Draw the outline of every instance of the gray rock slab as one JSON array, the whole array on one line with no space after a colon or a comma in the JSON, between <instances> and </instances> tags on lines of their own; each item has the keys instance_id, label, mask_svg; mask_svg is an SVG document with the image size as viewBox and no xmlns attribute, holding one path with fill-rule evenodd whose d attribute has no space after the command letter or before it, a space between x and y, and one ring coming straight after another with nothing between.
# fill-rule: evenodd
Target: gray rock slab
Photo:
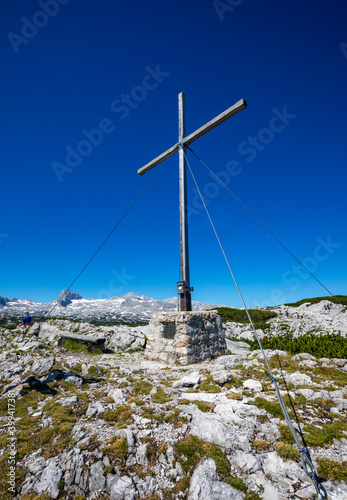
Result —
<instances>
[{"instance_id":1,"label":"gray rock slab","mask_svg":"<svg viewBox=\"0 0 347 500\"><path fill-rule=\"evenodd\" d=\"M64 376L64 380L78 387L80 387L82 384L84 380L84 379L82 376L74 374L65 374Z\"/></svg>"},{"instance_id":2,"label":"gray rock slab","mask_svg":"<svg viewBox=\"0 0 347 500\"><path fill-rule=\"evenodd\" d=\"M249 379L243 382L243 386L246 390L247 389L258 392L264 391L263 390L262 384L259 381L251 379Z\"/></svg>"},{"instance_id":3,"label":"gray rock slab","mask_svg":"<svg viewBox=\"0 0 347 500\"><path fill-rule=\"evenodd\" d=\"M125 332L120 332L116 333L110 338L108 342L109 346L123 350L127 348L131 347L131 345L135 340L135 336Z\"/></svg>"},{"instance_id":4,"label":"gray rock slab","mask_svg":"<svg viewBox=\"0 0 347 500\"><path fill-rule=\"evenodd\" d=\"M199 410L195 405L188 406L182 405L186 413L190 414L192 418L191 423L191 434L192 434L204 440L229 449L233 447L233 442L230 431L227 425L224 424L220 417L214 414L204 413Z\"/></svg>"},{"instance_id":5,"label":"gray rock slab","mask_svg":"<svg viewBox=\"0 0 347 500\"><path fill-rule=\"evenodd\" d=\"M261 469L261 462L259 457L255 455L241 451L239 451L232 456L231 461L239 470L241 472L249 474L253 473Z\"/></svg>"},{"instance_id":6,"label":"gray rock slab","mask_svg":"<svg viewBox=\"0 0 347 500\"><path fill-rule=\"evenodd\" d=\"M312 380L309 375L303 374L299 372L293 372L295 373L288 374L286 378L286 380L287 384L291 382L294 386L301 385L312 385Z\"/></svg>"},{"instance_id":7,"label":"gray rock slab","mask_svg":"<svg viewBox=\"0 0 347 500\"><path fill-rule=\"evenodd\" d=\"M107 396L112 398L115 404L116 403L117 405L121 405L125 403L126 399L125 394L123 390L119 388L112 388L109 392Z\"/></svg>"},{"instance_id":8,"label":"gray rock slab","mask_svg":"<svg viewBox=\"0 0 347 500\"><path fill-rule=\"evenodd\" d=\"M31 372L35 374L36 375L42 375L50 371L52 368L55 362L55 358L54 357L50 357L48 358L40 358L35 360L31 368Z\"/></svg>"},{"instance_id":9,"label":"gray rock slab","mask_svg":"<svg viewBox=\"0 0 347 500\"><path fill-rule=\"evenodd\" d=\"M93 463L90 467L90 471L89 488L91 492L102 491L105 487L106 483L106 479L104 475L103 474L103 464L101 461L97 461L99 462Z\"/></svg>"},{"instance_id":10,"label":"gray rock slab","mask_svg":"<svg viewBox=\"0 0 347 500\"><path fill-rule=\"evenodd\" d=\"M111 500L136 500L137 494L135 487L131 478L126 476L121 476L123 477L118 478L115 482L111 488L110 492L110 496Z\"/></svg>"},{"instance_id":11,"label":"gray rock slab","mask_svg":"<svg viewBox=\"0 0 347 500\"><path fill-rule=\"evenodd\" d=\"M308 353L298 353L292 357L292 361L307 360L316 360L316 358L312 355Z\"/></svg>"},{"instance_id":12,"label":"gray rock slab","mask_svg":"<svg viewBox=\"0 0 347 500\"><path fill-rule=\"evenodd\" d=\"M61 398L56 401L56 403L60 403L58 404L69 406L77 402L78 401L78 397L76 396L71 396L69 397Z\"/></svg>"},{"instance_id":13,"label":"gray rock slab","mask_svg":"<svg viewBox=\"0 0 347 500\"><path fill-rule=\"evenodd\" d=\"M240 341L233 341L226 338L225 340L226 342L227 350L232 354L238 355L239 354L244 354L249 352L251 347L248 343ZM250 334L250 338L249 340L253 340L254 334L253 336L253 332L249 332ZM244 337L246 338L248 339L248 337Z\"/></svg>"},{"instance_id":14,"label":"gray rock slab","mask_svg":"<svg viewBox=\"0 0 347 500\"><path fill-rule=\"evenodd\" d=\"M212 377L214 382L220 385L222 385L231 380L233 378L232 377L231 373L227 370L223 368L223 369L216 371L212 372Z\"/></svg>"},{"instance_id":15,"label":"gray rock slab","mask_svg":"<svg viewBox=\"0 0 347 500\"><path fill-rule=\"evenodd\" d=\"M198 465L198 466L195 470L191 479L188 500L219 500L223 499L234 500L244 500L244 494L236 490L229 485L218 480L218 477L216 471L216 465L213 459L207 459Z\"/></svg>"},{"instance_id":16,"label":"gray rock slab","mask_svg":"<svg viewBox=\"0 0 347 500\"><path fill-rule=\"evenodd\" d=\"M41 475L40 480L36 483L34 487L35 491L39 494L47 494L51 496L51 498L56 499L59 495L59 491L58 484L61 479L62 475L62 471L54 462L50 460L48 465L44 469Z\"/></svg>"},{"instance_id":17,"label":"gray rock slab","mask_svg":"<svg viewBox=\"0 0 347 500\"><path fill-rule=\"evenodd\" d=\"M233 368L243 363L245 359L247 359L248 355L246 354L241 354L236 355L233 355L221 356L216 360L215 365L216 366L221 366L225 368ZM222 368L217 368L220 369Z\"/></svg>"},{"instance_id":18,"label":"gray rock slab","mask_svg":"<svg viewBox=\"0 0 347 500\"><path fill-rule=\"evenodd\" d=\"M175 388L188 387L192 387L197 384L199 384L201 380L201 376L199 372L198 371L194 371L179 380L174 382L173 387Z\"/></svg>"}]
</instances>

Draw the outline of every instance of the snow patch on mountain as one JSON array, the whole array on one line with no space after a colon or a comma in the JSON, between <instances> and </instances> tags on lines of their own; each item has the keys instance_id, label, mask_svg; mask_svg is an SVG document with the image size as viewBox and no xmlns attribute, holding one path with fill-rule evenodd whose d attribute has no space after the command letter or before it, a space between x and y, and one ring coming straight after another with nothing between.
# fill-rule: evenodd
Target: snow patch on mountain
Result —
<instances>
[{"instance_id":1,"label":"snow patch on mountain","mask_svg":"<svg viewBox=\"0 0 347 500\"><path fill-rule=\"evenodd\" d=\"M179 302L178 296L162 300L157 300L144 295L140 295L130 292L123 296L119 297L115 296L109 299L86 299L82 297L76 292L63 290L55 301L48 303L33 302L26 299L9 299L1 297L0 304L0 318L13 317L17 316L19 318L28 311L33 316L48 316L61 317L79 320L98 321L120 321L129 322L148 321L155 312L174 311L178 310ZM202 310L213 309L216 305L196 301L192 301L192 306L193 310Z\"/></svg>"}]
</instances>

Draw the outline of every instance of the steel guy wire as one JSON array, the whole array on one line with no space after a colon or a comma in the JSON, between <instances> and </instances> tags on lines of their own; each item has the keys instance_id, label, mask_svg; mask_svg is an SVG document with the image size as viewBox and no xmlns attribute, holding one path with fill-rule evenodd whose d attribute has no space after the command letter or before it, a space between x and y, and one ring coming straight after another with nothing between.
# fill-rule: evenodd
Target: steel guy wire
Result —
<instances>
[{"instance_id":1,"label":"steel guy wire","mask_svg":"<svg viewBox=\"0 0 347 500\"><path fill-rule=\"evenodd\" d=\"M124 213L120 218L112 230L103 241L76 277L65 291L63 295L60 299L61 301L67 293L89 265L102 248L120 224L125 218L152 182L161 170L167 161L167 158L157 171L152 177L133 202ZM58 305L58 300L53 307L47 314L47 316L50 316L54 310Z\"/></svg>"},{"instance_id":2,"label":"steel guy wire","mask_svg":"<svg viewBox=\"0 0 347 500\"><path fill-rule=\"evenodd\" d=\"M343 305L341 301L316 277L312 272L308 270L306 266L288 249L258 217L237 197L219 178L196 154L189 146L186 146L192 153L202 164L218 181L246 210L254 217L257 221L286 251L312 276L332 297L336 299L339 304Z\"/></svg>"}]
</instances>

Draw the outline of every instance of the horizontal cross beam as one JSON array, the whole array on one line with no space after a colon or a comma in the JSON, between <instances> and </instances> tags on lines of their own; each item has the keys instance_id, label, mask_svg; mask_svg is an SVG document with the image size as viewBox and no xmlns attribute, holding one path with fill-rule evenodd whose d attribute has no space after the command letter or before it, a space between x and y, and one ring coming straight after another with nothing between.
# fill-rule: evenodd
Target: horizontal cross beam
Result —
<instances>
[{"instance_id":1,"label":"horizontal cross beam","mask_svg":"<svg viewBox=\"0 0 347 500\"><path fill-rule=\"evenodd\" d=\"M245 100L241 98L241 100L223 112L213 119L185 138L183 138L181 142L176 144L159 156L138 170L138 174L142 175L169 158L175 154L179 150L181 146L188 146L195 141L228 119L246 108L247 104Z\"/></svg>"},{"instance_id":2,"label":"horizontal cross beam","mask_svg":"<svg viewBox=\"0 0 347 500\"><path fill-rule=\"evenodd\" d=\"M177 143L172 147L162 154L138 170L138 174L141 175L145 174L145 173L164 161L174 155L179 149L179 144Z\"/></svg>"}]
</instances>

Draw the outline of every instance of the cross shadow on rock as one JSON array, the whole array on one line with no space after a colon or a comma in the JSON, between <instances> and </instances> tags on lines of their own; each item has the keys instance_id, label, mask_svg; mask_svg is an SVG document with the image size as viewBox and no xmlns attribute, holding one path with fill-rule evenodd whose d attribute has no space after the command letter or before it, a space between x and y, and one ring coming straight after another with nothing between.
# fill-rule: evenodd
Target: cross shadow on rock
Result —
<instances>
[{"instance_id":1,"label":"cross shadow on rock","mask_svg":"<svg viewBox=\"0 0 347 500\"><path fill-rule=\"evenodd\" d=\"M52 388L45 382L38 380L32 375L25 380L25 383L29 384L30 390L35 390L43 394L57 395L57 391L53 388Z\"/></svg>"}]
</instances>

